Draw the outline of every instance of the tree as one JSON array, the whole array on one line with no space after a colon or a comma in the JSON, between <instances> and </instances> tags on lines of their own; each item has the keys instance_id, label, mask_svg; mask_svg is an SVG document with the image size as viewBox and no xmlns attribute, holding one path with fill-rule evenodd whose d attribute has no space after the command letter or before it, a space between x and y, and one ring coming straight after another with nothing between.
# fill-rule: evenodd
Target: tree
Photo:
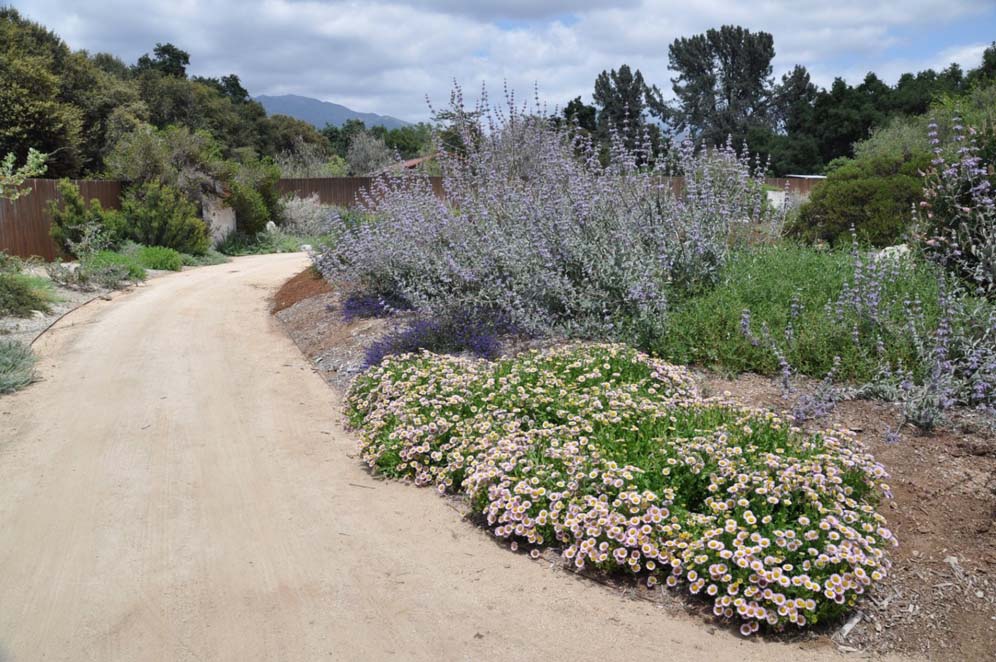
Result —
<instances>
[{"instance_id":1,"label":"tree","mask_svg":"<svg viewBox=\"0 0 996 662\"><path fill-rule=\"evenodd\" d=\"M83 174L96 173L102 171L104 158L120 133L122 119L129 117L139 121L148 119L148 111L141 99L133 81L108 73L83 51L77 51L67 58L61 77L61 97L82 113L80 156Z\"/></svg>"},{"instance_id":2,"label":"tree","mask_svg":"<svg viewBox=\"0 0 996 662\"><path fill-rule=\"evenodd\" d=\"M711 29L705 33L688 38L678 38L669 47L669 67L679 75L671 80L678 101L669 114L678 129L689 131L693 137L709 144L719 144L731 137L735 143L743 142L750 127L769 125L769 106L772 92L771 61L775 53L771 34L764 32L753 33L739 26L722 26L719 30Z\"/></svg>"},{"instance_id":3,"label":"tree","mask_svg":"<svg viewBox=\"0 0 996 662\"><path fill-rule=\"evenodd\" d=\"M893 91L892 98L892 111L908 115L918 115L926 112L933 98L937 84L937 74L932 68L916 73L905 73L901 75Z\"/></svg>"},{"instance_id":4,"label":"tree","mask_svg":"<svg viewBox=\"0 0 996 662\"><path fill-rule=\"evenodd\" d=\"M886 114L875 105L877 101L883 101L882 89L877 78L866 77L865 82L856 88L849 85L841 78L836 78L829 91L821 91L814 104L813 133L817 139L820 156L825 164L837 158L853 156L853 144L869 136L872 128L884 122Z\"/></svg>"},{"instance_id":5,"label":"tree","mask_svg":"<svg viewBox=\"0 0 996 662\"><path fill-rule=\"evenodd\" d=\"M216 180L224 178L221 150L209 133L202 131L193 133L185 127L169 127L161 130L146 124L121 137L107 158L107 176L136 184L154 182L179 189L191 200L199 200L203 191L214 190Z\"/></svg>"},{"instance_id":6,"label":"tree","mask_svg":"<svg viewBox=\"0 0 996 662\"><path fill-rule=\"evenodd\" d=\"M812 136L814 104L820 90L812 83L808 70L797 64L791 71L783 75L780 82L773 89L769 114L769 125L756 124L747 129L746 142L750 150L761 163L767 162L769 172L775 176L793 173L813 173L822 171L822 164L816 139Z\"/></svg>"},{"instance_id":7,"label":"tree","mask_svg":"<svg viewBox=\"0 0 996 662\"><path fill-rule=\"evenodd\" d=\"M416 157L428 155L432 150L432 129L428 124L421 123L402 127L387 131L384 137L385 143L390 150L397 153L404 159L411 159Z\"/></svg>"},{"instance_id":8,"label":"tree","mask_svg":"<svg viewBox=\"0 0 996 662\"><path fill-rule=\"evenodd\" d=\"M355 136L350 144L347 159L352 175L366 175L374 173L390 163L393 157L383 140L375 137L365 132Z\"/></svg>"},{"instance_id":9,"label":"tree","mask_svg":"<svg viewBox=\"0 0 996 662\"><path fill-rule=\"evenodd\" d=\"M248 91L243 86L239 77L233 73L219 78L202 77L196 76L191 80L211 87L236 104L244 103L251 101Z\"/></svg>"},{"instance_id":10,"label":"tree","mask_svg":"<svg viewBox=\"0 0 996 662\"><path fill-rule=\"evenodd\" d=\"M595 133L597 129L597 110L595 106L586 104L582 101L580 95L567 104L564 110L564 118L569 122L575 124L579 128L591 134Z\"/></svg>"},{"instance_id":11,"label":"tree","mask_svg":"<svg viewBox=\"0 0 996 662\"><path fill-rule=\"evenodd\" d=\"M984 50L981 63L979 67L970 71L966 78L965 83L967 87L984 84L996 80L996 40L991 45Z\"/></svg>"},{"instance_id":12,"label":"tree","mask_svg":"<svg viewBox=\"0 0 996 662\"><path fill-rule=\"evenodd\" d=\"M299 141L318 147L323 151L327 151L327 140L312 124L286 115L273 115L268 118L268 124L265 129L267 134L267 147L264 153L275 155L294 150Z\"/></svg>"},{"instance_id":13,"label":"tree","mask_svg":"<svg viewBox=\"0 0 996 662\"><path fill-rule=\"evenodd\" d=\"M818 88L811 81L810 75L806 67L797 64L792 71L782 76L781 83L774 88L773 97L773 118L777 127L783 130L790 135L807 133L811 130L812 122L813 106L818 95Z\"/></svg>"},{"instance_id":14,"label":"tree","mask_svg":"<svg viewBox=\"0 0 996 662\"><path fill-rule=\"evenodd\" d=\"M321 132L325 137L328 142L333 153L346 158L351 143L354 137L367 131L363 120L352 119L348 119L340 126L328 124L323 128Z\"/></svg>"},{"instance_id":15,"label":"tree","mask_svg":"<svg viewBox=\"0 0 996 662\"><path fill-rule=\"evenodd\" d=\"M83 126L83 112L63 97L63 74L72 53L59 37L42 26L25 19L14 9L0 8L0 154L14 153L17 160L22 161L27 158L29 145L50 155L48 166L52 176L77 175L80 169Z\"/></svg>"},{"instance_id":16,"label":"tree","mask_svg":"<svg viewBox=\"0 0 996 662\"><path fill-rule=\"evenodd\" d=\"M749 130L746 141L752 154L762 163L768 162L768 171L774 176L783 176L789 174L807 174L821 172L823 165L815 137L806 133L787 134L777 133L766 127L757 126Z\"/></svg>"},{"instance_id":17,"label":"tree","mask_svg":"<svg viewBox=\"0 0 996 662\"><path fill-rule=\"evenodd\" d=\"M188 53L170 43L157 43L153 51L153 58L146 54L140 57L135 67L139 71L155 70L169 77L179 78L186 78L186 68L190 63L190 57Z\"/></svg>"},{"instance_id":18,"label":"tree","mask_svg":"<svg viewBox=\"0 0 996 662\"><path fill-rule=\"evenodd\" d=\"M646 110L652 110L658 113L663 106L660 91L655 87L648 86L639 70L632 72L628 65L622 64L618 71L614 70L601 72L595 82L593 98L599 109L597 117L597 132L603 144L608 143L610 134L615 131L623 140L628 149L635 149L641 144L646 123Z\"/></svg>"},{"instance_id":19,"label":"tree","mask_svg":"<svg viewBox=\"0 0 996 662\"><path fill-rule=\"evenodd\" d=\"M49 167L54 177L78 174L80 162L82 119L79 109L58 100L59 78L49 71L44 61L37 58L8 57L0 55L0 108L4 108L0 120L0 154L14 153L19 161L27 158L27 146L32 145L51 155Z\"/></svg>"},{"instance_id":20,"label":"tree","mask_svg":"<svg viewBox=\"0 0 996 662\"><path fill-rule=\"evenodd\" d=\"M115 55L108 53L100 52L90 56L90 61L99 69L105 73L119 79L124 79L128 78L130 71L128 65Z\"/></svg>"},{"instance_id":21,"label":"tree","mask_svg":"<svg viewBox=\"0 0 996 662\"><path fill-rule=\"evenodd\" d=\"M348 175L348 165L345 159L337 154L330 154L327 144L323 143L319 145L308 143L298 137L293 149L277 155L275 161L283 177L294 178L306 178L335 177Z\"/></svg>"},{"instance_id":22,"label":"tree","mask_svg":"<svg viewBox=\"0 0 996 662\"><path fill-rule=\"evenodd\" d=\"M14 154L10 153L0 160L0 199L15 200L31 192L20 188L26 179L38 177L45 173L47 156L30 147L25 163L20 166L16 166L16 158Z\"/></svg>"}]
</instances>

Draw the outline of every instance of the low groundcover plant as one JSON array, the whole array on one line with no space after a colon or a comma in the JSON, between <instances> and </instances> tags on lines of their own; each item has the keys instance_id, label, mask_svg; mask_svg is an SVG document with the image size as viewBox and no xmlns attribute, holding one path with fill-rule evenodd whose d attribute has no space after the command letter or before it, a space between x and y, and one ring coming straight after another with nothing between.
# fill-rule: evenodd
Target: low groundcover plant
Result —
<instances>
[{"instance_id":1,"label":"low groundcover plant","mask_svg":"<svg viewBox=\"0 0 996 662\"><path fill-rule=\"evenodd\" d=\"M889 570L885 549L897 542L874 507L881 495L889 496L885 470L849 433L837 430L806 432L776 414L697 396L689 372L621 345L587 345L561 347L494 361L420 353L391 357L356 380L346 401L350 423L361 431L361 457L378 473L465 494L495 535L510 540L513 547L555 545L572 567L637 573L650 584L680 585L712 602L717 617L739 620L746 636L765 623L777 630L790 623L800 626L838 617Z\"/></svg>"}]
</instances>

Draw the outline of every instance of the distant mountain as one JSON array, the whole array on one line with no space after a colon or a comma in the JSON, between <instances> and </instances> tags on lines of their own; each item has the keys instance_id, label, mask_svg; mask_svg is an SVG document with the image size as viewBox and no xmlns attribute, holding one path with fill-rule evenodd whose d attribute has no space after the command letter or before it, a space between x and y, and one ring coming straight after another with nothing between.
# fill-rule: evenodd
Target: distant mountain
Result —
<instances>
[{"instance_id":1,"label":"distant mountain","mask_svg":"<svg viewBox=\"0 0 996 662\"><path fill-rule=\"evenodd\" d=\"M264 107L268 115L283 114L308 122L320 129L329 124L340 126L347 120L356 119L363 121L368 128L379 125L389 129L399 128L410 124L396 118L388 116L354 111L345 106L312 98L296 95L287 95L273 96L261 95L254 98Z\"/></svg>"}]
</instances>

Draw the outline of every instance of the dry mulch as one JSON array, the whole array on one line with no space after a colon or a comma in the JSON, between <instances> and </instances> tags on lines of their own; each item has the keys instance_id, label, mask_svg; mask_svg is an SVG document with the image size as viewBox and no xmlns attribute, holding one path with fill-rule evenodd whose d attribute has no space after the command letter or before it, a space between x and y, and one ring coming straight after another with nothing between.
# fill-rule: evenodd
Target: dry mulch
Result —
<instances>
[{"instance_id":1,"label":"dry mulch","mask_svg":"<svg viewBox=\"0 0 996 662\"><path fill-rule=\"evenodd\" d=\"M271 312L275 314L303 300L319 295L330 293L331 288L326 280L314 269L309 268L287 281L275 295Z\"/></svg>"},{"instance_id":2,"label":"dry mulch","mask_svg":"<svg viewBox=\"0 0 996 662\"><path fill-rule=\"evenodd\" d=\"M840 402L828 417L815 423L815 427L844 427L853 431L890 473L894 499L881 507L901 545L890 553L894 564L889 577L863 600L849 622L834 624L821 635L794 633L808 646L833 644L844 652L905 653L940 660L996 660L996 434L966 415L956 415L947 427L925 434L907 426L896 443L886 442L887 431L896 428L901 414L895 405L870 399ZM344 322L338 309L340 296L310 269L292 279L276 294L274 313L325 380L341 391L362 368L365 347L393 326L389 320L375 319ZM751 374L727 378L711 371L695 370L703 395L723 395L745 404L781 411L791 408L775 379ZM664 593L650 592L630 582L598 577L635 597L654 600L676 610L706 612L693 602ZM813 385L807 380L798 380L800 392ZM555 552L543 556L556 564Z\"/></svg>"}]
</instances>

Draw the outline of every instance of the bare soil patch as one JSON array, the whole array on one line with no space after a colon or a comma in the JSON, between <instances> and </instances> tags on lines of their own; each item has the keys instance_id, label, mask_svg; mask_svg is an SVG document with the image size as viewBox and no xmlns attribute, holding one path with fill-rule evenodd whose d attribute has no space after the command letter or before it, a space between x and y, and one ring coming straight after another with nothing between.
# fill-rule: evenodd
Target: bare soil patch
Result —
<instances>
[{"instance_id":1,"label":"bare soil patch","mask_svg":"<svg viewBox=\"0 0 996 662\"><path fill-rule=\"evenodd\" d=\"M319 295L331 292L331 288L327 282L316 270L309 268L286 282L274 296L272 312L277 313L303 300Z\"/></svg>"},{"instance_id":2,"label":"bare soil patch","mask_svg":"<svg viewBox=\"0 0 996 662\"><path fill-rule=\"evenodd\" d=\"M893 567L888 578L863 600L849 622L830 624L818 632L790 633L808 648L835 645L844 652L913 654L939 660L996 660L996 436L968 415L955 415L950 425L926 435L906 426L898 443L886 442L887 431L896 428L901 416L897 405L878 401L852 400L841 402L827 418L813 423L813 427L837 426L851 429L889 470L894 499L881 507L901 545L892 552ZM361 369L366 346L398 322L379 319L343 321L337 293L314 284L308 271L289 281L274 300L287 303L274 313L326 382L342 390ZM728 377L709 371L695 371L704 395L725 394L741 403L783 411L790 407L775 379L751 374ZM695 602L660 589L650 591L626 579L593 577L638 599L649 600L672 611L700 613L705 621L712 618ZM548 550L540 562L560 563L556 550ZM509 343L510 352L526 348L530 344ZM799 379L797 387L804 390L814 384Z\"/></svg>"},{"instance_id":3,"label":"bare soil patch","mask_svg":"<svg viewBox=\"0 0 996 662\"><path fill-rule=\"evenodd\" d=\"M139 282L130 284L120 290L110 290L99 288L80 290L63 287L52 281L52 288L57 300L49 304L47 312L37 311L31 316L22 318L14 317L0 317L0 337L16 340L26 344L31 344L54 323L62 317L76 309L96 299L109 299L118 292L124 292L134 288L145 288L147 281L173 272L154 270L146 270L146 282ZM26 272L39 276L46 277L46 270L40 266L30 266ZM72 267L75 263L69 263Z\"/></svg>"}]
</instances>

